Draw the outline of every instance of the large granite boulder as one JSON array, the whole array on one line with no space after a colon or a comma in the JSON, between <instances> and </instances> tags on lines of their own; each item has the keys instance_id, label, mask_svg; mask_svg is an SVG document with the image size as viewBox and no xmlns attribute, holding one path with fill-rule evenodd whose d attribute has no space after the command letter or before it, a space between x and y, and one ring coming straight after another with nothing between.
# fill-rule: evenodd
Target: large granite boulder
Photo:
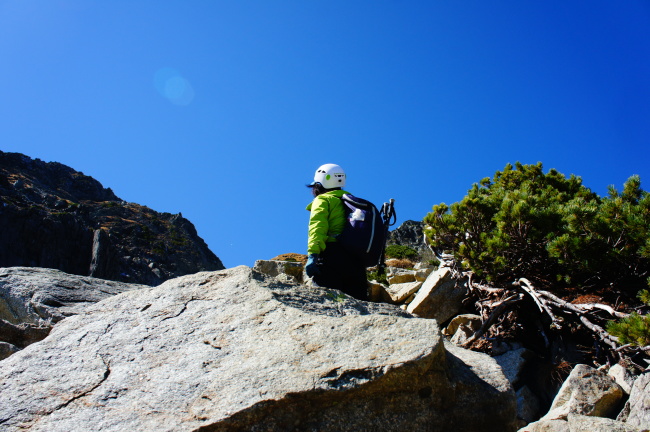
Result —
<instances>
[{"instance_id":1,"label":"large granite boulder","mask_svg":"<svg viewBox=\"0 0 650 432\"><path fill-rule=\"evenodd\" d=\"M443 266L428 276L412 301L407 307L408 312L412 313L424 318L431 318L443 323L457 315L462 307L462 302L468 291L466 279L458 279L454 277L451 268Z\"/></svg>"},{"instance_id":2,"label":"large granite boulder","mask_svg":"<svg viewBox=\"0 0 650 432\"><path fill-rule=\"evenodd\" d=\"M606 373L584 364L580 364L575 366L561 387L552 404L549 411L541 420L566 419L569 413L575 414L602 417L608 417L616 414L624 395L622 388Z\"/></svg>"},{"instance_id":3,"label":"large granite boulder","mask_svg":"<svg viewBox=\"0 0 650 432\"><path fill-rule=\"evenodd\" d=\"M394 306L357 301L333 290L315 288L267 277L244 266L216 272L204 272L171 280L158 287L127 291L89 306L84 313L61 320L47 338L3 360L0 370L0 423L4 431L113 431L136 430L177 431L246 431L326 430L423 431L438 430L498 432L515 430L515 399L513 390L497 364L489 356L444 344L435 320L416 318Z\"/></svg>"}]
</instances>

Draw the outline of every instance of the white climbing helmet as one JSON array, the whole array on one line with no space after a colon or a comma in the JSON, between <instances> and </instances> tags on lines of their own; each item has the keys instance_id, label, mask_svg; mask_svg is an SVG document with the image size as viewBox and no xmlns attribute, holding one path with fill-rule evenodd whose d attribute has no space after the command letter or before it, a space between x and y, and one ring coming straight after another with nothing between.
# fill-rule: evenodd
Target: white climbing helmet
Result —
<instances>
[{"instance_id":1,"label":"white climbing helmet","mask_svg":"<svg viewBox=\"0 0 650 432\"><path fill-rule=\"evenodd\" d=\"M312 185L319 182L325 189L330 189L345 186L346 176L345 172L339 165L333 164L326 164L319 167L316 171Z\"/></svg>"}]
</instances>

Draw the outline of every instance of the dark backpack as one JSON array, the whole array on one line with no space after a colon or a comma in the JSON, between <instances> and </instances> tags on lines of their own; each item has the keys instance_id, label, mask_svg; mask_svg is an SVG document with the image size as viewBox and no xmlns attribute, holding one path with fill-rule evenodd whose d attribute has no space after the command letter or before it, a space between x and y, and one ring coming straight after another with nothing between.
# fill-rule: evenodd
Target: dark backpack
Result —
<instances>
[{"instance_id":1,"label":"dark backpack","mask_svg":"<svg viewBox=\"0 0 650 432\"><path fill-rule=\"evenodd\" d=\"M378 266L382 264L384 251L388 232L389 220L392 215L386 215L381 212L370 201L346 194L341 197L345 209L346 221L343 231L337 238L338 242L344 247L362 259L366 267ZM392 201L390 207L392 213ZM383 210L387 205L385 204Z\"/></svg>"}]
</instances>

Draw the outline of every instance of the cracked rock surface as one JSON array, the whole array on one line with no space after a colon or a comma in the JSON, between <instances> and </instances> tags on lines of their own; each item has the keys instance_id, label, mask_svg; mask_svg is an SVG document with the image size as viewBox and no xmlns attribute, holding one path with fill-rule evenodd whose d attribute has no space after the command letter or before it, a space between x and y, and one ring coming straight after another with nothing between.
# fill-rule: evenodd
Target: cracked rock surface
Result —
<instances>
[{"instance_id":1,"label":"cracked rock surface","mask_svg":"<svg viewBox=\"0 0 650 432\"><path fill-rule=\"evenodd\" d=\"M361 302L341 295L338 291L319 289L267 279L245 266L214 272L205 272L170 280L158 287L128 291L87 307L84 313L61 320L45 340L35 343L0 363L0 428L4 431L109 431L140 430L173 431L401 430L514 431L515 394L497 364L488 356L444 345L436 321L414 317L390 305Z\"/></svg>"},{"instance_id":2,"label":"cracked rock surface","mask_svg":"<svg viewBox=\"0 0 650 432\"><path fill-rule=\"evenodd\" d=\"M55 323L66 317L80 313L88 306L101 300L129 290L144 288L144 285L131 284L69 274L53 269L29 267L14 267L10 268L0 268L0 318L14 324L25 323L36 324Z\"/></svg>"}]
</instances>

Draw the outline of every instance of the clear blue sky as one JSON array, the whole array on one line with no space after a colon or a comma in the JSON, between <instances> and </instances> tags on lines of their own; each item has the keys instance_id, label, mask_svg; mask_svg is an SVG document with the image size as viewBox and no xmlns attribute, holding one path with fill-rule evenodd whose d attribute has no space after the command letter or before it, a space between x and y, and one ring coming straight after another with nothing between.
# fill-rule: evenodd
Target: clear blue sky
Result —
<instances>
[{"instance_id":1,"label":"clear blue sky","mask_svg":"<svg viewBox=\"0 0 650 432\"><path fill-rule=\"evenodd\" d=\"M585 185L603 196L611 183L620 189L629 175L640 174L643 189L650 190L650 1L568 1L250 0L111 0L0 0L0 150L66 164L95 178L126 201L139 203L161 212L182 213L228 268L289 252L305 253L309 195L306 187L318 165L337 162L348 172L348 191L378 203L395 197L399 224L409 219L421 220L434 204L459 202L474 183L513 162L541 163L548 169L581 176Z\"/></svg>"}]
</instances>

